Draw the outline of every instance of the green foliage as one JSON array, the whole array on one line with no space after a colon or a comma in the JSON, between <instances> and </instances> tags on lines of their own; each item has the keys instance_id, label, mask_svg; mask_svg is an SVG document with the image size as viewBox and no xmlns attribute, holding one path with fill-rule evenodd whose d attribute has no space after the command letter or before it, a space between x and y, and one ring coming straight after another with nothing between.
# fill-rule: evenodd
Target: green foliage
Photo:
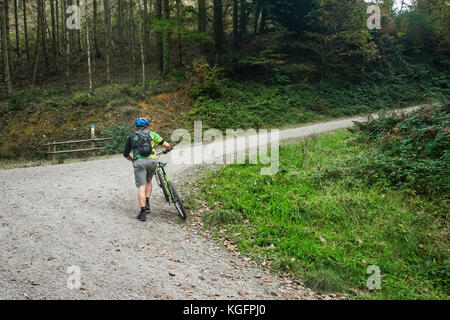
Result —
<instances>
[{"instance_id":1,"label":"green foliage","mask_svg":"<svg viewBox=\"0 0 450 320\"><path fill-rule=\"evenodd\" d=\"M188 114L188 120L202 120L206 126L224 130L228 128L249 128L272 127L283 125L303 123L333 117L350 116L400 106L406 106L432 98L438 101L445 101L450 93L448 75L438 72L427 64L419 64L414 66L408 65L409 71L400 73L391 72L384 74L377 71L369 72L360 72L349 70L338 76L329 76L325 81L308 84L303 82L290 84L291 76L281 71L270 80L272 85L266 85L255 82L226 82L227 86L221 85L222 97L213 99L208 95L197 98L194 107Z\"/></svg>"},{"instance_id":2,"label":"green foliage","mask_svg":"<svg viewBox=\"0 0 450 320\"><path fill-rule=\"evenodd\" d=\"M380 185L387 188L397 188L410 189L414 192L429 194L448 194L450 190L450 115L449 104L444 106L424 108L410 115L384 114L380 119L358 124L359 134L359 139L368 143L371 147L372 151L358 155L348 167L351 174L359 178L367 179L368 183Z\"/></svg>"},{"instance_id":3,"label":"green foliage","mask_svg":"<svg viewBox=\"0 0 450 320\"><path fill-rule=\"evenodd\" d=\"M222 82L222 69L217 66L216 65L212 66L206 62L201 60L194 60L191 67L188 71L187 78L189 87L188 87L190 95L194 98L202 97L211 98L216 98L222 95L223 80Z\"/></svg>"},{"instance_id":4,"label":"green foliage","mask_svg":"<svg viewBox=\"0 0 450 320\"><path fill-rule=\"evenodd\" d=\"M126 141L129 136L133 131L131 126L128 124L121 125L115 125L107 127L102 130L102 136L106 138L107 136L114 139L110 141L107 141L104 145L101 150L103 153L110 154L115 154L123 152L124 146Z\"/></svg>"},{"instance_id":5,"label":"green foliage","mask_svg":"<svg viewBox=\"0 0 450 320\"><path fill-rule=\"evenodd\" d=\"M381 188L357 177L321 176L322 172L331 172L336 168L343 168L348 161L357 161L356 155L367 151L372 147L356 139L353 134L342 132L324 135L298 144L280 148L280 172L273 176L264 176L260 174L261 165L230 165L217 172L205 174L203 180L197 183L188 203L191 210L198 205L213 212L235 212L243 217L238 223L228 222L224 236L230 239L240 252L264 260L274 260L272 267L284 272L294 272L309 284L326 291L362 292L365 299L448 299L449 273L450 262L448 258L449 242L448 201L438 196L431 198L412 194L405 189L393 190ZM366 272L369 265L378 265L381 270L381 290L368 291L366 285L368 276Z\"/></svg>"}]
</instances>

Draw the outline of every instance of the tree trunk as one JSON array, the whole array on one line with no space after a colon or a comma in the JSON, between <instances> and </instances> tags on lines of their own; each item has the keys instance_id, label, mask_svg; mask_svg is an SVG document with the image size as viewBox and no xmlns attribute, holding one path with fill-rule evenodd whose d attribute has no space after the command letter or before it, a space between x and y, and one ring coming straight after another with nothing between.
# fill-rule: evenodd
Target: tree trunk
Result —
<instances>
[{"instance_id":1,"label":"tree trunk","mask_svg":"<svg viewBox=\"0 0 450 320\"><path fill-rule=\"evenodd\" d=\"M9 2L8 0L4 0L5 2L5 11L6 31L7 37L6 41L7 45L7 50L9 66L10 73L11 79L12 79L14 75L13 70L11 63L12 59L11 58L11 50L12 52L10 37L10 29L9 10Z\"/></svg>"},{"instance_id":2,"label":"tree trunk","mask_svg":"<svg viewBox=\"0 0 450 320\"><path fill-rule=\"evenodd\" d=\"M256 35L258 30L258 24L259 18L261 14L261 5L260 1L257 1L255 11L254 23L253 28L253 34Z\"/></svg>"},{"instance_id":3,"label":"tree trunk","mask_svg":"<svg viewBox=\"0 0 450 320\"><path fill-rule=\"evenodd\" d=\"M40 52L41 38L42 27L41 26L42 21L41 17L42 13L42 0L37 0L37 21L36 36L35 53L34 57L35 57L33 69L33 81L36 85L37 81L37 73L38 69Z\"/></svg>"},{"instance_id":4,"label":"tree trunk","mask_svg":"<svg viewBox=\"0 0 450 320\"><path fill-rule=\"evenodd\" d=\"M239 16L240 20L239 23L240 27L239 34L239 38L241 39L245 38L246 34L247 34L248 20L248 14L247 5L248 7L246 0L240 0L240 12Z\"/></svg>"},{"instance_id":5,"label":"tree trunk","mask_svg":"<svg viewBox=\"0 0 450 320\"><path fill-rule=\"evenodd\" d=\"M207 26L206 19L206 0L198 0L198 31L201 32L206 32L206 24Z\"/></svg>"},{"instance_id":6,"label":"tree trunk","mask_svg":"<svg viewBox=\"0 0 450 320\"><path fill-rule=\"evenodd\" d=\"M93 0L93 39L96 56L97 58L101 57L101 52L99 46L97 35L97 27L98 15L98 11L97 0Z\"/></svg>"},{"instance_id":7,"label":"tree trunk","mask_svg":"<svg viewBox=\"0 0 450 320\"><path fill-rule=\"evenodd\" d=\"M78 50L81 54L82 50L81 39L81 31L79 28L77 31L76 29L76 34L77 40ZM77 0L76 3L76 4L81 10L80 4L80 0Z\"/></svg>"},{"instance_id":8,"label":"tree trunk","mask_svg":"<svg viewBox=\"0 0 450 320\"><path fill-rule=\"evenodd\" d=\"M59 14L59 4L58 0L55 0L55 8L56 32L56 37L57 53L57 57L59 57L60 51L60 33Z\"/></svg>"},{"instance_id":9,"label":"tree trunk","mask_svg":"<svg viewBox=\"0 0 450 320\"><path fill-rule=\"evenodd\" d=\"M144 25L143 22L143 18L142 5L141 1L143 0L138 0L139 14L139 26L140 30L139 34L140 44L141 55L142 73L142 83L144 90L146 86L145 63L145 54L143 30Z\"/></svg>"},{"instance_id":10,"label":"tree trunk","mask_svg":"<svg viewBox=\"0 0 450 320\"><path fill-rule=\"evenodd\" d=\"M265 7L262 11L260 27L260 29L259 33L262 34L266 33L266 29L268 13L268 9L266 8Z\"/></svg>"},{"instance_id":11,"label":"tree trunk","mask_svg":"<svg viewBox=\"0 0 450 320\"><path fill-rule=\"evenodd\" d=\"M52 48L53 58L56 63L57 61L57 55L56 36L56 28L55 11L54 0L50 0L51 14L52 33Z\"/></svg>"},{"instance_id":12,"label":"tree trunk","mask_svg":"<svg viewBox=\"0 0 450 320\"><path fill-rule=\"evenodd\" d=\"M144 44L144 48L146 53L146 58L148 62L150 59L150 45L151 41L150 32L150 23L151 7L152 3L150 3L150 14L148 11L148 0L144 0L143 15Z\"/></svg>"},{"instance_id":13,"label":"tree trunk","mask_svg":"<svg viewBox=\"0 0 450 320\"><path fill-rule=\"evenodd\" d=\"M18 0L14 0L14 9L15 27L16 46L17 57L20 58L20 46L19 37L18 18Z\"/></svg>"},{"instance_id":14,"label":"tree trunk","mask_svg":"<svg viewBox=\"0 0 450 320\"><path fill-rule=\"evenodd\" d=\"M106 81L107 83L111 83L110 70L111 48L111 13L110 0L103 0L104 8L105 33L106 41Z\"/></svg>"},{"instance_id":15,"label":"tree trunk","mask_svg":"<svg viewBox=\"0 0 450 320\"><path fill-rule=\"evenodd\" d=\"M1 3L0 13L1 33L2 58L3 56L3 70L6 86L8 96L9 95L13 94L14 90L13 89L9 65L9 60L7 42L8 35L6 26L7 22L6 17L6 10L5 3L3 0Z\"/></svg>"},{"instance_id":16,"label":"tree trunk","mask_svg":"<svg viewBox=\"0 0 450 320\"><path fill-rule=\"evenodd\" d=\"M26 4L26 0L23 0L23 19L24 29L25 39L26 51L27 63L29 66L30 62L30 58L29 47L28 39L27 24Z\"/></svg>"},{"instance_id":17,"label":"tree trunk","mask_svg":"<svg viewBox=\"0 0 450 320\"><path fill-rule=\"evenodd\" d=\"M170 47L171 32L168 31L167 30L163 36L163 74L166 75L169 71L170 56L171 46ZM164 18L167 20L171 19L170 18L170 13L169 0L164 0L163 2Z\"/></svg>"},{"instance_id":18,"label":"tree trunk","mask_svg":"<svg viewBox=\"0 0 450 320\"><path fill-rule=\"evenodd\" d=\"M61 8L62 26L63 26L62 31L64 35L65 53L65 82L67 91L70 92L70 79L71 67L70 62L71 64L71 39L69 30L66 25L66 10L67 6L71 4L71 0L68 0L70 2L68 3L66 2L67 0L62 0L62 10Z\"/></svg>"},{"instance_id":19,"label":"tree trunk","mask_svg":"<svg viewBox=\"0 0 450 320\"><path fill-rule=\"evenodd\" d=\"M119 49L121 57L125 56L124 55L124 51L123 49L124 43L124 32L123 34L124 28L124 5L123 0L118 0L117 3L118 4L117 13L118 29L119 37L118 41L119 45Z\"/></svg>"},{"instance_id":20,"label":"tree trunk","mask_svg":"<svg viewBox=\"0 0 450 320\"><path fill-rule=\"evenodd\" d=\"M236 48L237 48L239 44L239 5L238 0L233 0L233 35L232 33L233 47Z\"/></svg>"},{"instance_id":21,"label":"tree trunk","mask_svg":"<svg viewBox=\"0 0 450 320\"><path fill-rule=\"evenodd\" d=\"M136 83L137 81L136 66L135 47L135 36L134 21L134 17L133 13L134 9L134 5L133 0L130 0L130 30L131 36L130 34L131 42L131 50L132 62L133 66L132 66L134 82Z\"/></svg>"},{"instance_id":22,"label":"tree trunk","mask_svg":"<svg viewBox=\"0 0 450 320\"><path fill-rule=\"evenodd\" d=\"M160 32L156 32L156 46L157 56L158 68L161 73L163 70L163 52L162 33ZM156 20L159 21L162 19L162 0L156 0Z\"/></svg>"},{"instance_id":23,"label":"tree trunk","mask_svg":"<svg viewBox=\"0 0 450 320\"><path fill-rule=\"evenodd\" d=\"M178 34L178 50L179 62L179 66L182 66L182 48L181 29L182 25L181 16L181 9L180 0L176 0L177 12L177 16Z\"/></svg>"},{"instance_id":24,"label":"tree trunk","mask_svg":"<svg viewBox=\"0 0 450 320\"><path fill-rule=\"evenodd\" d=\"M217 54L219 54L223 52L224 35L223 24L223 11L222 0L215 0L213 1L214 7L214 25L215 45L215 49Z\"/></svg>"},{"instance_id":25,"label":"tree trunk","mask_svg":"<svg viewBox=\"0 0 450 320\"><path fill-rule=\"evenodd\" d=\"M40 17L41 38L42 43L42 47L45 61L45 64L48 68L49 63L47 45L47 33L46 29L45 4L45 0L37 0L41 2L40 9L41 12Z\"/></svg>"},{"instance_id":26,"label":"tree trunk","mask_svg":"<svg viewBox=\"0 0 450 320\"><path fill-rule=\"evenodd\" d=\"M88 66L89 86L89 92L91 93L93 92L92 73L91 60L90 41L89 26L88 1L85 1L85 13L86 33L86 40L87 58Z\"/></svg>"}]
</instances>

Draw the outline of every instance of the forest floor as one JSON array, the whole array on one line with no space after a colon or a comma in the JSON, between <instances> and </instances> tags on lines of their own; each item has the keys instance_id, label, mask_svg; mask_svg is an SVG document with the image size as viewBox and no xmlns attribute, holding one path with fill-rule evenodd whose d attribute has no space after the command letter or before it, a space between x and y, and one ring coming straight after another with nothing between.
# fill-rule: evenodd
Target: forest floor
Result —
<instances>
[{"instance_id":1,"label":"forest floor","mask_svg":"<svg viewBox=\"0 0 450 320\"><path fill-rule=\"evenodd\" d=\"M151 201L151 213L145 223L136 220L137 210L136 192L131 164L119 156L113 156L108 159L48 166L9 169L0 171L0 251L0 299L338 299L344 297L335 293L322 295L304 286L301 280L283 275L270 273L259 266L249 258L226 248L222 243L212 239L197 226L193 218L183 224L177 216L174 208L165 204L161 190L155 186ZM352 126L354 121L364 121L363 116L283 130L279 131L281 140L293 140L315 134ZM199 172L196 166L175 164L173 160L183 156L183 149L174 149L168 158L168 174L178 185L189 179L195 179ZM81 287L70 290L67 283L74 278L70 266L80 267Z\"/></svg>"}]
</instances>

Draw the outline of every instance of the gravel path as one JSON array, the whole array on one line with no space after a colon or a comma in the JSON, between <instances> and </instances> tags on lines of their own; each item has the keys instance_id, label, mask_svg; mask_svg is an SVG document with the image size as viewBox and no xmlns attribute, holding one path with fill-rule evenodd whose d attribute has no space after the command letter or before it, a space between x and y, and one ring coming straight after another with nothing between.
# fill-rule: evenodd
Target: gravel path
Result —
<instances>
[{"instance_id":1,"label":"gravel path","mask_svg":"<svg viewBox=\"0 0 450 320\"><path fill-rule=\"evenodd\" d=\"M151 202L153 211L145 223L136 220L137 209L136 192L131 164L119 155L110 159L48 166L0 170L0 299L312 299L316 298L329 299L335 296L320 296L302 285L300 281L270 274L248 259L226 249L222 243L207 237L180 222L173 208L163 203L162 191L155 186ZM353 120L362 121L362 118L353 118L280 131L280 139L298 138L313 134L351 126ZM67 273L69 266L79 266L81 284L79 288L69 289L67 284L71 273ZM175 179L184 170L190 170L189 166L169 165L169 175Z\"/></svg>"}]
</instances>

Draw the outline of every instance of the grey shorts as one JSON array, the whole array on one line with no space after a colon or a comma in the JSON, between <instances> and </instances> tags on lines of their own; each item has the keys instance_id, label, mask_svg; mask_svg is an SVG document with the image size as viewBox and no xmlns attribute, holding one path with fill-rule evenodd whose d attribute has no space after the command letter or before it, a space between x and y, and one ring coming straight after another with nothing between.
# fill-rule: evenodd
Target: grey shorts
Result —
<instances>
[{"instance_id":1,"label":"grey shorts","mask_svg":"<svg viewBox=\"0 0 450 320\"><path fill-rule=\"evenodd\" d=\"M133 161L133 165L135 178L136 187L138 187L143 186L152 181L153 176L155 173L157 161L154 159L141 158Z\"/></svg>"}]
</instances>

